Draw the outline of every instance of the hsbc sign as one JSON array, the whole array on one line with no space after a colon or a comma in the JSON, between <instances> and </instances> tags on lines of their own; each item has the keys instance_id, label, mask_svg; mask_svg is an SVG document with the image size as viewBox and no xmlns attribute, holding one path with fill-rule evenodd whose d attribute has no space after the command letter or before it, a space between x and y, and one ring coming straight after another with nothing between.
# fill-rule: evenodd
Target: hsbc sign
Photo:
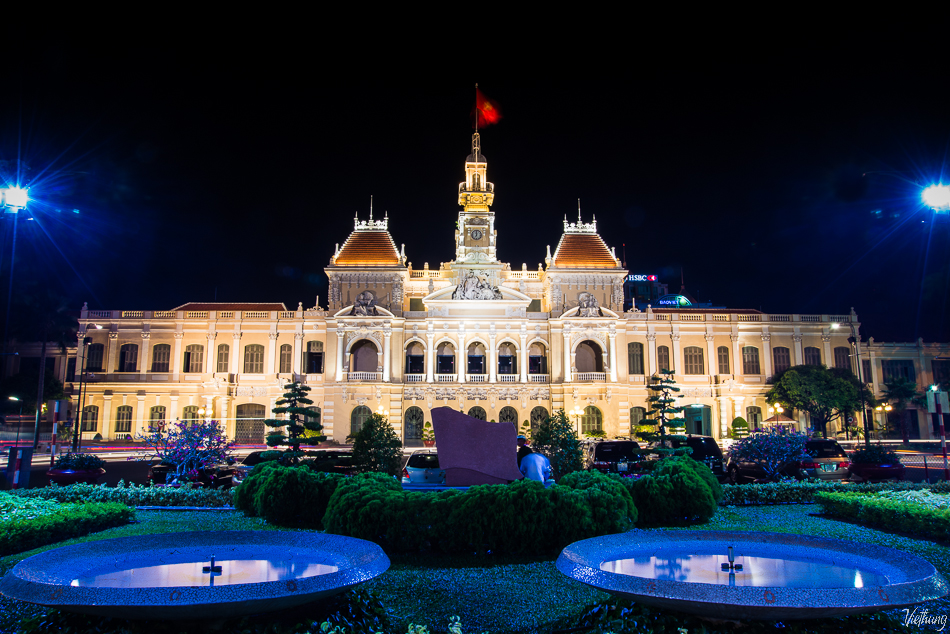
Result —
<instances>
[{"instance_id":1,"label":"hsbc sign","mask_svg":"<svg viewBox=\"0 0 950 634\"><path fill-rule=\"evenodd\" d=\"M659 278L655 275L632 274L627 276L627 281L638 282L655 281Z\"/></svg>"}]
</instances>

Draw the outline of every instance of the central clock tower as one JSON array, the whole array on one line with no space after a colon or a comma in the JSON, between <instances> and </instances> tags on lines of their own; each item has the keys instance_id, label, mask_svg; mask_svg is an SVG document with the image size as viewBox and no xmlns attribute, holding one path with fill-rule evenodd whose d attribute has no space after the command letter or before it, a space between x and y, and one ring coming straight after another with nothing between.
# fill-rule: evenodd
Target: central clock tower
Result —
<instances>
[{"instance_id":1,"label":"central clock tower","mask_svg":"<svg viewBox=\"0 0 950 634\"><path fill-rule=\"evenodd\" d=\"M465 161L465 182L459 184L458 202L462 207L459 213L456 234L456 265L479 265L483 267L498 264L496 253L496 232L494 226L494 213L490 209L494 197L493 184L487 181L487 159L481 154L479 133L475 132L472 138L472 151Z\"/></svg>"}]
</instances>

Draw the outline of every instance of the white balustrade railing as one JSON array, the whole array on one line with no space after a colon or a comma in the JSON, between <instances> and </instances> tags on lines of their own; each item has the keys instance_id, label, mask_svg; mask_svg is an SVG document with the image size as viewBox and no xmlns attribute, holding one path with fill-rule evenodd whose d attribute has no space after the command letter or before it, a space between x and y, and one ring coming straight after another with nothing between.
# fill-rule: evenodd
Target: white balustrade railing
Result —
<instances>
[{"instance_id":1,"label":"white balustrade railing","mask_svg":"<svg viewBox=\"0 0 950 634\"><path fill-rule=\"evenodd\" d=\"M487 381L487 374L466 374L467 382L472 383L483 383Z\"/></svg>"},{"instance_id":2,"label":"white balustrade railing","mask_svg":"<svg viewBox=\"0 0 950 634\"><path fill-rule=\"evenodd\" d=\"M381 372L348 372L346 380L352 382L381 381L383 373Z\"/></svg>"},{"instance_id":3,"label":"white balustrade railing","mask_svg":"<svg viewBox=\"0 0 950 634\"><path fill-rule=\"evenodd\" d=\"M405 374L405 383L421 383L425 381L425 374Z\"/></svg>"},{"instance_id":4,"label":"white balustrade railing","mask_svg":"<svg viewBox=\"0 0 950 634\"><path fill-rule=\"evenodd\" d=\"M436 374L435 377L436 382L442 383L443 382L455 382L457 374Z\"/></svg>"},{"instance_id":5,"label":"white balustrade railing","mask_svg":"<svg viewBox=\"0 0 950 634\"><path fill-rule=\"evenodd\" d=\"M518 382L518 378L519 378L517 374L498 374L498 381L502 383L514 383Z\"/></svg>"},{"instance_id":6,"label":"white balustrade railing","mask_svg":"<svg viewBox=\"0 0 950 634\"><path fill-rule=\"evenodd\" d=\"M600 372L579 372L574 375L574 379L579 382L606 382L606 373Z\"/></svg>"},{"instance_id":7,"label":"white balustrade railing","mask_svg":"<svg viewBox=\"0 0 950 634\"><path fill-rule=\"evenodd\" d=\"M550 380L550 374L529 374L528 378L530 383L542 383L547 384Z\"/></svg>"}]
</instances>

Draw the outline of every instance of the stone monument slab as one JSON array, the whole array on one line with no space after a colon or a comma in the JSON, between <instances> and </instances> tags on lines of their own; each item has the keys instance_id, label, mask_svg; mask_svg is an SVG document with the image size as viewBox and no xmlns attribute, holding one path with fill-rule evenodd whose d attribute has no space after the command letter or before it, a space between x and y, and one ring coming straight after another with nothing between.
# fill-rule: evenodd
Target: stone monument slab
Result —
<instances>
[{"instance_id":1,"label":"stone monument slab","mask_svg":"<svg viewBox=\"0 0 950 634\"><path fill-rule=\"evenodd\" d=\"M517 464L516 429L511 423L491 423L468 416L449 407L441 407L431 410L440 466L446 473L446 486L470 486L482 484L502 484L523 478Z\"/></svg>"}]
</instances>

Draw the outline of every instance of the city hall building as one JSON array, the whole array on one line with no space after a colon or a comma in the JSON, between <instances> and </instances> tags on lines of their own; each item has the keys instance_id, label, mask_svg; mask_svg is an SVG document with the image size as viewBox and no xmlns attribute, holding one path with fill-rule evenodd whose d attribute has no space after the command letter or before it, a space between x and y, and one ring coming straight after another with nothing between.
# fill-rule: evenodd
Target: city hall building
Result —
<instances>
[{"instance_id":1,"label":"city hall building","mask_svg":"<svg viewBox=\"0 0 950 634\"><path fill-rule=\"evenodd\" d=\"M860 343L858 355L847 339L860 329L856 314L769 314L747 309L693 308L674 301L624 310L625 271L612 246L604 241L595 220L537 219L563 229L555 249L549 248L537 270L513 267L497 257L498 245L516 245L517 237L499 234L492 206L495 194L476 133L458 190L458 216L453 259L437 268L411 269L404 249L397 246L400 231L409 231L409 218L355 219L352 232L338 244L325 270L330 282L326 307L288 307L280 303L190 303L167 311L91 310L84 306L79 321L79 341L90 340L55 359L55 368L82 419L82 437L124 438L141 434L159 421L206 418L224 421L228 435L243 443L263 443L265 419L290 380L307 384L327 436L342 443L374 412L384 412L406 445L418 444L432 407L451 406L483 420L535 425L556 410L566 410L582 433L601 429L609 436L627 436L648 411L649 377L660 370L673 370L690 432L723 438L735 416L758 424L773 415L764 399L769 376L798 363L859 369L878 395L883 382L899 374L926 386L947 369L948 345ZM929 418L919 414L913 436L932 437ZM19 346L21 357L38 356L38 345ZM806 415L795 413L800 429L810 427Z\"/></svg>"}]
</instances>

